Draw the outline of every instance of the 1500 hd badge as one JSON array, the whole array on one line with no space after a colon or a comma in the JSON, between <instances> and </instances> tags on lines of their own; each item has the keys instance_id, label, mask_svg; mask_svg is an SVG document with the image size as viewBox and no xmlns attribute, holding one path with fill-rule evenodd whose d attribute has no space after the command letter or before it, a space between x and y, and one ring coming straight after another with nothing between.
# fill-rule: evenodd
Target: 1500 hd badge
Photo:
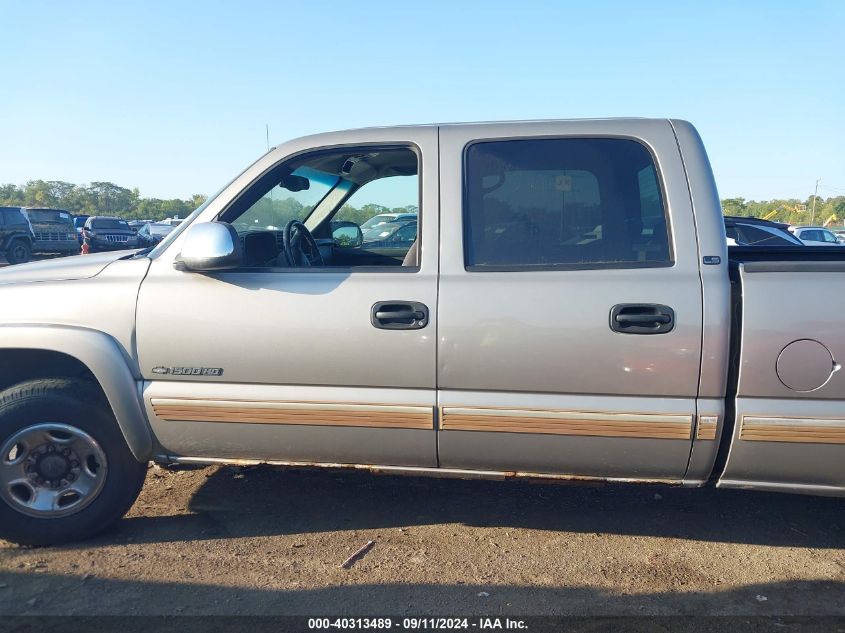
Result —
<instances>
[{"instance_id":1,"label":"1500 hd badge","mask_svg":"<svg viewBox=\"0 0 845 633\"><path fill-rule=\"evenodd\" d=\"M171 367L157 366L152 369L152 373L159 375L190 376L202 376L217 377L223 375L223 368L195 367Z\"/></svg>"}]
</instances>

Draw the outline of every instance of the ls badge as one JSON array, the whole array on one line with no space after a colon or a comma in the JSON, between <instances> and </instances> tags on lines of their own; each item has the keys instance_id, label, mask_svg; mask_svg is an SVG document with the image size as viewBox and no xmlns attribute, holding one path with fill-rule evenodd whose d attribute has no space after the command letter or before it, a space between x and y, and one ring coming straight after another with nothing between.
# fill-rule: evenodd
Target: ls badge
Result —
<instances>
[{"instance_id":1,"label":"ls badge","mask_svg":"<svg viewBox=\"0 0 845 633\"><path fill-rule=\"evenodd\" d=\"M193 367L169 367L157 366L152 369L152 373L159 375L190 376L197 376L218 377L223 375L223 368Z\"/></svg>"}]
</instances>

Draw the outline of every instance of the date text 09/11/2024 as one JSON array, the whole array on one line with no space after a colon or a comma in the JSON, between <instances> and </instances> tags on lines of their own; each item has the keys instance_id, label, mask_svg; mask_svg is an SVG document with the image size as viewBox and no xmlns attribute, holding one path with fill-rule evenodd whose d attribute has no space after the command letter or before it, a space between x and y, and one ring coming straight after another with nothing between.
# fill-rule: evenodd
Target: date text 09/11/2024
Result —
<instances>
[{"instance_id":1,"label":"date text 09/11/2024","mask_svg":"<svg viewBox=\"0 0 845 633\"><path fill-rule=\"evenodd\" d=\"M351 630L362 629L401 630L405 631L420 630L524 630L528 628L527 623L521 619L486 617L471 618L425 617L406 617L399 621L395 621L391 618L308 618L308 630L327 630L336 629Z\"/></svg>"}]
</instances>

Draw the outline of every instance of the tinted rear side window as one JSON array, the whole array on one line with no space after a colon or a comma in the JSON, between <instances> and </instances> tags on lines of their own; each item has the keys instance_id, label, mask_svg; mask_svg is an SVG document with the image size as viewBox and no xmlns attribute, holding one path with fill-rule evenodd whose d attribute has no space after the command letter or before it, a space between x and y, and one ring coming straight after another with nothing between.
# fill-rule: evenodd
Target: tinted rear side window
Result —
<instances>
[{"instance_id":1,"label":"tinted rear side window","mask_svg":"<svg viewBox=\"0 0 845 633\"><path fill-rule=\"evenodd\" d=\"M23 227L27 226L27 219L20 208L10 207L0 209L0 224L4 223L8 226Z\"/></svg>"},{"instance_id":2,"label":"tinted rear side window","mask_svg":"<svg viewBox=\"0 0 845 633\"><path fill-rule=\"evenodd\" d=\"M797 245L787 237L775 234L771 229L760 228L748 225L737 225L734 231L737 241L745 245L780 246L793 246Z\"/></svg>"},{"instance_id":3,"label":"tinted rear side window","mask_svg":"<svg viewBox=\"0 0 845 633\"><path fill-rule=\"evenodd\" d=\"M664 203L652 156L641 143L623 139L579 139L571 138L477 142L467 148L465 159L465 265L470 270L501 270L668 266L672 263Z\"/></svg>"}]
</instances>

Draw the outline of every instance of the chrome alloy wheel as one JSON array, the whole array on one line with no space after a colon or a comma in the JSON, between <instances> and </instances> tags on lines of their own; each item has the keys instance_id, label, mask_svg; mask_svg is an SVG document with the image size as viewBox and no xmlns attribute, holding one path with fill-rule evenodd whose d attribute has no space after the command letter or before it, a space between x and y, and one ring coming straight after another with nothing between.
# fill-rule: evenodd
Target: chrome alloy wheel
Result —
<instances>
[{"instance_id":1,"label":"chrome alloy wheel","mask_svg":"<svg viewBox=\"0 0 845 633\"><path fill-rule=\"evenodd\" d=\"M63 424L46 423L25 427L10 437L0 449L0 497L15 510L35 518L58 518L76 513L91 503L102 490L107 474L107 462L105 454L94 438L78 428Z\"/></svg>"}]
</instances>

